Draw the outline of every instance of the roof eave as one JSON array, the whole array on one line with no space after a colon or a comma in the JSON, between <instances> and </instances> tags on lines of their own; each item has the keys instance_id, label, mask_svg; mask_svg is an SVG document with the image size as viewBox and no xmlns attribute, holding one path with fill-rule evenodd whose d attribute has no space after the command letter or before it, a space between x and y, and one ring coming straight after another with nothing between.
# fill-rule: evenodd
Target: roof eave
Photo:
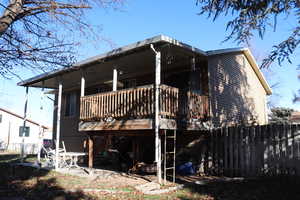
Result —
<instances>
[{"instance_id":1,"label":"roof eave","mask_svg":"<svg viewBox=\"0 0 300 200\"><path fill-rule=\"evenodd\" d=\"M159 35L142 41L137 42L118 48L106 53L95 56L74 64L74 65L68 68L64 68L59 70L51 71L53 72L48 72L20 82L17 84L20 86L29 86L32 84L51 78L73 71L79 70L82 66L90 65L103 59L111 58L111 57L120 55L121 54L132 51L132 50L136 50L140 48L145 47L151 44L156 44L160 42L165 42L188 50L200 55L207 56L206 52L194 47L179 41L167 36L163 35Z\"/></svg>"}]
</instances>

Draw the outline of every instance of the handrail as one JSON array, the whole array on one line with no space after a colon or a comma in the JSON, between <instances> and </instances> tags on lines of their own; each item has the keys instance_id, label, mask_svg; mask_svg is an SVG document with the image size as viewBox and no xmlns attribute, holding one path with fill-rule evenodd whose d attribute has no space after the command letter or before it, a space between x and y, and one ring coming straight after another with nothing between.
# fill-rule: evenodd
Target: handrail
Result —
<instances>
[{"instance_id":1,"label":"handrail","mask_svg":"<svg viewBox=\"0 0 300 200\"><path fill-rule=\"evenodd\" d=\"M107 92L80 97L80 120L85 121L104 120L108 120L108 118L121 119L140 119L153 117L154 113L154 84L139 87ZM190 119L202 119L207 114L208 114L206 105L208 105L208 100L206 96L201 96L198 94L191 92L185 92L181 95L178 88L173 87L162 84L160 86L160 108L159 113L162 118L167 118L176 119L184 117Z\"/></svg>"}]
</instances>

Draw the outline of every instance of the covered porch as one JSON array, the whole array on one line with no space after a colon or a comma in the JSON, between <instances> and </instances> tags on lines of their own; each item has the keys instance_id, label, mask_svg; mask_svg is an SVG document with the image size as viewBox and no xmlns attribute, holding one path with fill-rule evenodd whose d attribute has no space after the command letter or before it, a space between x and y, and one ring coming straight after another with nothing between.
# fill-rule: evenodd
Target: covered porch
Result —
<instances>
[{"instance_id":1,"label":"covered porch","mask_svg":"<svg viewBox=\"0 0 300 200\"><path fill-rule=\"evenodd\" d=\"M119 134L138 135L145 131L154 137L155 162L157 167L157 176L160 183L162 172L161 139L162 131L169 130L198 130L203 129L203 122L209 121L208 84L207 59L205 52L165 36L159 36L129 45L75 64L71 67L44 74L22 82L18 85L29 87L55 88L56 101L55 120L54 126L58 148L61 135L65 135L67 131L75 134L88 136L89 167L92 167L94 141L93 137L105 134ZM71 93L79 94L75 101L78 107L70 109L76 113L72 118L62 116L71 101L67 101L65 97L72 97Z\"/></svg>"}]
</instances>

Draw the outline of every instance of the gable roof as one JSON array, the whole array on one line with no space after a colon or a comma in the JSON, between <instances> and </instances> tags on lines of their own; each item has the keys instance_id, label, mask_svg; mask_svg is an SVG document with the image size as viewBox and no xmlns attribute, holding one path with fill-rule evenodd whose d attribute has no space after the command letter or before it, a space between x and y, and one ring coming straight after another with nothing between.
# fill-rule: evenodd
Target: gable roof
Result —
<instances>
[{"instance_id":1,"label":"gable roof","mask_svg":"<svg viewBox=\"0 0 300 200\"><path fill-rule=\"evenodd\" d=\"M14 116L21 119L23 119L25 118L17 114L6 109L0 107L0 111L2 111ZM35 125L39 126L41 125L40 124L32 120L28 119L26 119L26 122L29 122ZM45 129L49 129L49 127L42 125L41 126L41 127Z\"/></svg>"},{"instance_id":2,"label":"gable roof","mask_svg":"<svg viewBox=\"0 0 300 200\"><path fill-rule=\"evenodd\" d=\"M217 50L207 51L207 55L210 56L225 54L230 53L243 53L247 59L258 78L265 90L268 95L272 95L272 91L263 74L260 70L258 65L256 62L256 61L249 48L230 48L228 49L221 49Z\"/></svg>"},{"instance_id":3,"label":"gable roof","mask_svg":"<svg viewBox=\"0 0 300 200\"><path fill-rule=\"evenodd\" d=\"M170 44L182 48L195 54L201 55L206 57L214 55L221 54L236 52L239 52L244 54L252 67L265 90L268 95L272 94L271 89L265 79L249 49L247 48L237 48L225 49L210 51L204 51L202 50L164 35L160 35L140 41L115 49L106 53L95 56L74 64L70 67L65 68L44 73L29 79L22 81L17 84L20 86L29 86L38 82L62 75L70 72L77 71L86 66L101 61L119 56L128 54L151 45L152 44Z\"/></svg>"}]
</instances>

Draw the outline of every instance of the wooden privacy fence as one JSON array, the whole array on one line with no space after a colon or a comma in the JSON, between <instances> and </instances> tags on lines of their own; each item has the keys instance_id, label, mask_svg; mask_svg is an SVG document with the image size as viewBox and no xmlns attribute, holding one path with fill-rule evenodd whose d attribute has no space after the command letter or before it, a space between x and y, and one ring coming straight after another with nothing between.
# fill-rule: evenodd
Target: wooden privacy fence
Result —
<instances>
[{"instance_id":1,"label":"wooden privacy fence","mask_svg":"<svg viewBox=\"0 0 300 200\"><path fill-rule=\"evenodd\" d=\"M292 125L288 124L284 125L269 125L246 127L241 126L221 128L210 131L207 142L207 147L201 155L203 156L202 161L205 173L214 175L237 176L243 176L247 177L251 176L272 175L300 175L300 125Z\"/></svg>"}]
</instances>

